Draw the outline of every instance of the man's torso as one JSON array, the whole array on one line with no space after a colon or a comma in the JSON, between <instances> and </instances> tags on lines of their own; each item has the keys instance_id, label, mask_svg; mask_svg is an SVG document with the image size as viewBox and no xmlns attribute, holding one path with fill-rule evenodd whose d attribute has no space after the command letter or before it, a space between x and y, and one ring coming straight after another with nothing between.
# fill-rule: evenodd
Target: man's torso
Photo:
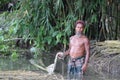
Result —
<instances>
[{"instance_id":1,"label":"man's torso","mask_svg":"<svg viewBox=\"0 0 120 80\"><path fill-rule=\"evenodd\" d=\"M84 39L87 37L83 36L79 37L77 36L72 36L70 40L70 44L71 48L70 47L70 51L69 55L70 53L70 57L74 58L78 58L79 57L84 56L85 52L85 46Z\"/></svg>"}]
</instances>

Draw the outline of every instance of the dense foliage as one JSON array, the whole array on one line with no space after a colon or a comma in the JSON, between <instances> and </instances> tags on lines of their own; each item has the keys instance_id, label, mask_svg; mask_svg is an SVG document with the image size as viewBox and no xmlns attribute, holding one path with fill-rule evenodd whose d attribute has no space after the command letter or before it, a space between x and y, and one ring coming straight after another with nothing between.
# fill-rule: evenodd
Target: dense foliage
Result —
<instances>
[{"instance_id":1,"label":"dense foliage","mask_svg":"<svg viewBox=\"0 0 120 80\"><path fill-rule=\"evenodd\" d=\"M72 1L66 0L21 0L20 11L22 11L21 13L23 16L19 19L17 23L20 27L18 31L20 35L26 35L26 37L34 37L37 44L42 48L49 49L59 44L59 43L62 44L66 45L68 41L68 38L69 36L74 34L74 24L76 20L80 19L85 21L86 23L85 34L91 39L103 40L108 39L118 39L119 35L118 33L120 29L119 26L119 11L118 13L119 0L111 1L113 0L91 0L93 1L85 0L76 0Z\"/></svg>"},{"instance_id":2,"label":"dense foliage","mask_svg":"<svg viewBox=\"0 0 120 80\"><path fill-rule=\"evenodd\" d=\"M64 48L65 49L68 44L69 40L69 37L74 34L74 25L76 20L80 19L85 21L86 25L84 32L89 39L103 40L110 39L119 39L120 35L119 33L120 29L120 20L119 22L120 15L119 17L120 7L119 0L91 0L93 1L87 0L20 0L20 2L16 5L18 5L16 9L13 13L15 13L14 18L9 22L11 23L10 26L12 30L9 31L11 32L13 37L21 37L27 40L28 38L32 38L34 41L34 45L42 50L53 50L55 47L57 50L57 46L60 49Z\"/></svg>"}]
</instances>

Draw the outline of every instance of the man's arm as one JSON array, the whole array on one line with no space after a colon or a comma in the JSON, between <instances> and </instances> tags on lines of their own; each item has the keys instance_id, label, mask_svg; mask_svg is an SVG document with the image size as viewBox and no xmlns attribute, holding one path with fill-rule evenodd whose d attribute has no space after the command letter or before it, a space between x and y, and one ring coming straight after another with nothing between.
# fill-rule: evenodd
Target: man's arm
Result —
<instances>
[{"instance_id":1,"label":"man's arm","mask_svg":"<svg viewBox=\"0 0 120 80\"><path fill-rule=\"evenodd\" d=\"M85 44L84 42L85 46L85 53L86 51L85 61L82 67L82 69L84 72L87 68L89 58L90 52L90 44L88 39L85 39Z\"/></svg>"},{"instance_id":2,"label":"man's arm","mask_svg":"<svg viewBox=\"0 0 120 80\"><path fill-rule=\"evenodd\" d=\"M69 55L71 47L70 48L70 43L69 45L69 49L68 50L64 52L64 56Z\"/></svg>"},{"instance_id":3,"label":"man's arm","mask_svg":"<svg viewBox=\"0 0 120 80\"><path fill-rule=\"evenodd\" d=\"M62 54L57 55L60 57L58 58L63 58L68 55L69 55L71 47L70 42L69 40L69 46L68 50L67 50ZM70 37L70 39L71 39L71 38Z\"/></svg>"},{"instance_id":4,"label":"man's arm","mask_svg":"<svg viewBox=\"0 0 120 80\"><path fill-rule=\"evenodd\" d=\"M89 59L90 51L90 44L88 39L86 39L85 42L85 47L86 55L85 60L85 64L87 64Z\"/></svg>"}]
</instances>

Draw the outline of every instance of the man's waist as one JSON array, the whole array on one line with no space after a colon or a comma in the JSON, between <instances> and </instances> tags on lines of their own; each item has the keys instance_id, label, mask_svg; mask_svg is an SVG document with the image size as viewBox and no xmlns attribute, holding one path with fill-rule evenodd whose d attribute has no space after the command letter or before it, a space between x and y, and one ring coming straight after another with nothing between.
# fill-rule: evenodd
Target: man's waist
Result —
<instances>
[{"instance_id":1,"label":"man's waist","mask_svg":"<svg viewBox=\"0 0 120 80\"><path fill-rule=\"evenodd\" d=\"M86 54L83 52L73 52L71 53L70 51L69 56L72 58L76 58L84 56Z\"/></svg>"},{"instance_id":2,"label":"man's waist","mask_svg":"<svg viewBox=\"0 0 120 80\"><path fill-rule=\"evenodd\" d=\"M76 57L74 58L70 57L70 60L73 61L74 61L84 58L86 56L78 56L80 57Z\"/></svg>"}]
</instances>

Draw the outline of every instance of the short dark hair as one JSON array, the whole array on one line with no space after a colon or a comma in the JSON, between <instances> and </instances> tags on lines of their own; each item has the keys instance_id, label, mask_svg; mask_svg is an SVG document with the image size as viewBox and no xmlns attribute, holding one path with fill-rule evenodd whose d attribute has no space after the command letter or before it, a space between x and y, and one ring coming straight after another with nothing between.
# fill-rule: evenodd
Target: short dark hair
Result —
<instances>
[{"instance_id":1,"label":"short dark hair","mask_svg":"<svg viewBox=\"0 0 120 80\"><path fill-rule=\"evenodd\" d=\"M81 20L77 20L75 24L75 28L77 25L78 23L79 25L79 23L83 25L84 28L85 26L85 22Z\"/></svg>"}]
</instances>

